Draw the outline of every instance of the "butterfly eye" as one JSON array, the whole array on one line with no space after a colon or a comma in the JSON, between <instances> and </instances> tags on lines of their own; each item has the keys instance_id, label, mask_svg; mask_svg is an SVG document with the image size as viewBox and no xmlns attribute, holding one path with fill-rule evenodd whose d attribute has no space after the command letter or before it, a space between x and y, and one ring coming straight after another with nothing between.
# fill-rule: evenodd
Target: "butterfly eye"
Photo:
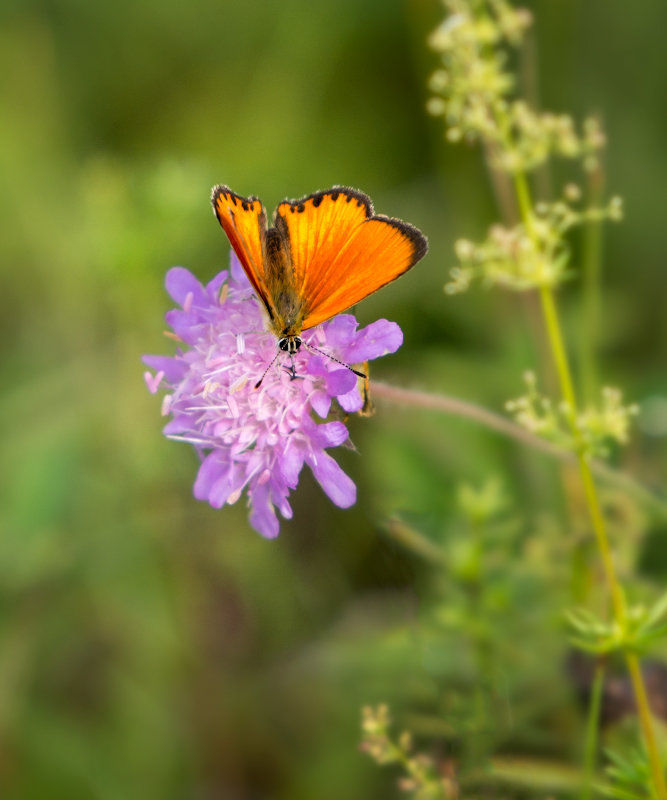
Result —
<instances>
[{"instance_id":1,"label":"butterfly eye","mask_svg":"<svg viewBox=\"0 0 667 800\"><path fill-rule=\"evenodd\" d=\"M301 347L302 341L300 337L296 336L287 336L279 339L278 345L280 350L293 354L297 353Z\"/></svg>"}]
</instances>

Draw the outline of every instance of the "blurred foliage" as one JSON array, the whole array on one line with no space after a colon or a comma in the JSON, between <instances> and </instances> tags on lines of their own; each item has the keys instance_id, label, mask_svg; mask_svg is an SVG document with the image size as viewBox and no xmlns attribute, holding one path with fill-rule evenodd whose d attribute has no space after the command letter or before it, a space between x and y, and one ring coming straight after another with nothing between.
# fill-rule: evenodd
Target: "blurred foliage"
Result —
<instances>
[{"instance_id":1,"label":"blurred foliage","mask_svg":"<svg viewBox=\"0 0 667 800\"><path fill-rule=\"evenodd\" d=\"M360 305L362 322L385 316L402 324L406 345L376 373L397 383L447 391L499 409L514 392L521 372L536 361L541 347L530 302L480 291L453 300L442 293L459 236L480 237L494 218L487 178L475 152L445 147L439 123L425 116L426 79L435 64L425 39L443 15L437 0L350 0L317 4L301 0L83 3L78 0L5 0L0 9L0 116L2 353L0 527L0 795L7 800L177 798L365 800L395 796L394 778L357 751L359 708L387 701L416 735L438 743L445 755L476 765L497 749L517 758L564 759L580 746L583 713L576 700L577 684L566 670L561 608L592 593L578 565L591 557L585 513L566 469L469 423L381 405L374 419L351 421L357 452L343 454L343 466L359 485L359 503L347 513L334 508L311 479L304 480L294 498L295 515L276 542L263 541L249 529L242 506L215 511L191 498L196 455L161 436L158 404L142 385L141 353L171 352L160 331L167 300L162 276L176 262L207 280L227 263L228 246L209 209L210 186L223 181L242 194L259 194L268 205L338 183L356 186L372 195L378 211L408 219L430 235L431 254L411 275ZM607 185L625 198L626 222L606 232L601 370L641 405L638 434L624 454L624 468L657 489L665 475L667 315L663 314L663 188L667 183L664 45L667 5L651 0L632 10L623 0L533 0L538 24L521 75L550 108L601 113L611 143L605 164ZM664 523L610 492L611 529L624 573L665 584ZM443 563L432 564L387 534L394 514L443 553ZM483 526L468 510L491 476L498 476L506 502ZM566 296L569 332L577 337L577 285L572 281ZM525 784L510 783L509 793L525 796Z\"/></svg>"}]
</instances>

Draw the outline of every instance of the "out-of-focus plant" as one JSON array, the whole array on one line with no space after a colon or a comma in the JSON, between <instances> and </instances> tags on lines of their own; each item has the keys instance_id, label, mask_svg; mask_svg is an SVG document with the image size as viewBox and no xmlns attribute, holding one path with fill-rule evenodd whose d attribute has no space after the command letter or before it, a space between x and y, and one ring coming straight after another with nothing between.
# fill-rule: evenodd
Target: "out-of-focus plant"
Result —
<instances>
[{"instance_id":1,"label":"out-of-focus plant","mask_svg":"<svg viewBox=\"0 0 667 800\"><path fill-rule=\"evenodd\" d=\"M435 711L401 714L402 725L410 730L412 737L423 742L437 732L438 748L421 745L418 765L429 765L426 775L448 776L447 792L456 787L460 797L492 784L499 768L495 755L518 739L539 741L544 735L544 720L560 702L556 693L544 690L561 672L558 648L542 637L547 627L559 625L565 571L555 568L563 545L556 529L539 522L539 535L527 535L528 526L517 514L512 500L500 479L492 477L478 485L463 482L452 492L457 506L436 543L408 521L395 519L386 527L391 537L435 568L431 585L423 599L423 610L410 644L438 691ZM388 712L378 709L364 721L365 742L369 723L382 737L363 749L386 764L402 764L407 755L399 756L393 747L400 747L401 738L387 746ZM526 762L521 781L528 786L542 767ZM540 641L540 647L521 649L516 643Z\"/></svg>"},{"instance_id":2,"label":"out-of-focus plant","mask_svg":"<svg viewBox=\"0 0 667 800\"><path fill-rule=\"evenodd\" d=\"M623 405L620 389L606 387L602 390L600 406L588 406L574 418L572 409L565 400L555 403L548 396L542 395L538 389L536 374L528 370L524 375L527 393L506 403L506 409L513 414L517 422L528 430L545 438L572 452L580 451L587 457L608 455L610 443L627 444L630 421L638 412L637 404ZM575 437L575 430L579 432L579 441Z\"/></svg>"},{"instance_id":3,"label":"out-of-focus plant","mask_svg":"<svg viewBox=\"0 0 667 800\"><path fill-rule=\"evenodd\" d=\"M598 155L606 140L594 117L585 121L579 131L570 116L533 111L516 93L516 83L510 68L509 50L519 44L531 22L531 14L502 0L444 0L449 15L431 37L431 46L439 53L442 65L431 77L430 113L443 116L447 138L452 142L464 138L483 143L489 167L514 188L516 224L510 228L495 226L486 241L478 245L460 240L456 249L461 262L446 289L451 292L467 288L474 277L519 291L538 291L546 332L562 396L558 404L540 397L531 378L527 395L511 403L518 421L534 432L554 433L577 457L585 497L603 565L615 629L624 633L603 639L624 653L633 684L654 787L660 798L667 798L667 789L637 654L629 633L631 616L617 575L598 492L590 465L590 456L601 451L600 442L612 438L622 442L626 439L628 418L636 409L622 406L619 390L606 389L602 406L581 411L562 330L555 291L572 273L571 251L565 235L576 225L621 217L621 200L613 199L605 206L590 206L582 212L574 207L581 193L569 184L558 202L535 201L528 175L549 159L559 157L578 160L586 175L599 167Z\"/></svg>"},{"instance_id":4,"label":"out-of-focus plant","mask_svg":"<svg viewBox=\"0 0 667 800\"><path fill-rule=\"evenodd\" d=\"M399 788L406 793L411 793L415 800L453 800L459 796L454 775L439 774L433 758L426 754L414 752L412 736L409 731L403 731L395 740L390 733L391 720L388 707L383 704L376 708L365 707L362 712L362 738L361 749L381 765L398 764L403 768L404 774L399 780Z\"/></svg>"},{"instance_id":5,"label":"out-of-focus plant","mask_svg":"<svg viewBox=\"0 0 667 800\"><path fill-rule=\"evenodd\" d=\"M628 755L622 755L611 749L607 749L606 753L609 763L605 770L609 782L596 788L605 796L615 798L615 800L655 800L658 796L651 784L651 766L645 751L634 748Z\"/></svg>"},{"instance_id":6,"label":"out-of-focus plant","mask_svg":"<svg viewBox=\"0 0 667 800\"><path fill-rule=\"evenodd\" d=\"M521 45L532 22L532 14L503 0L443 0L448 15L429 40L442 62L430 78L429 112L443 120L446 141L481 144L502 208L504 222L493 224L483 242L460 239L454 247L458 260L444 289L449 296L465 292L475 283L537 294L551 361L542 368L555 371L561 395L553 400L538 390L535 373L526 373L527 392L506 405L518 424L569 452L578 467L582 493L601 560L610 616L602 619L586 609L568 612L575 647L597 654L620 653L625 661L633 689L646 758L639 769L635 758L616 757L609 771L616 797L652 797L667 800L667 785L639 658L665 636L665 596L648 609L627 602L615 562L592 464L593 458L607 456L611 445L625 444L636 405L624 405L620 389L604 387L596 404L592 399L593 357L597 320L591 314L581 346L580 360L589 371L581 377L587 391L575 384L557 301L558 289L581 274L568 238L575 227L594 228L602 221L622 219L622 202L616 196L604 203L592 187L599 186L600 154L606 139L599 122L591 117L578 126L569 115L537 111L520 94L513 67L514 50ZM535 172L558 157L579 163L588 197L577 184L567 183L556 201L536 197ZM599 668L589 708L581 797L591 797L596 756L599 703L603 672ZM596 307L599 290L597 252L581 256L590 274L584 281L586 310ZM464 581L479 573L479 548L468 547L467 572L457 574Z\"/></svg>"}]
</instances>

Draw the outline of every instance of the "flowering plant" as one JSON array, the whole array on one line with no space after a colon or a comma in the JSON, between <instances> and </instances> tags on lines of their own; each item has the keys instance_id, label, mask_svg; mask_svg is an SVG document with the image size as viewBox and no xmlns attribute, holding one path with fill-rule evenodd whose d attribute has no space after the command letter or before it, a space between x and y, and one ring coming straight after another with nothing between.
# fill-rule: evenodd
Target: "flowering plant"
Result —
<instances>
[{"instance_id":1,"label":"flowering plant","mask_svg":"<svg viewBox=\"0 0 667 800\"><path fill-rule=\"evenodd\" d=\"M288 495L297 485L301 470L306 463L329 498L342 509L355 504L357 487L325 450L349 442L348 430L340 416L361 410L364 401L355 375L346 365L374 359L397 350L403 342L398 324L382 319L360 329L354 315L342 314L302 334L304 347L291 359L287 354L276 357L276 337L264 329L263 312L235 254L231 254L231 271L221 271L205 287L183 267L174 267L166 274L166 290L181 307L167 312L166 319L181 347L174 356L147 355L143 360L153 371L144 374L150 392L167 389L161 413L172 417L163 430L168 438L192 443L202 460L194 486L194 496L216 508L235 503L246 490L250 511L250 523L261 535L271 538L280 533L276 507L284 518L293 517ZM273 360L259 388L255 386Z\"/></svg>"}]
</instances>

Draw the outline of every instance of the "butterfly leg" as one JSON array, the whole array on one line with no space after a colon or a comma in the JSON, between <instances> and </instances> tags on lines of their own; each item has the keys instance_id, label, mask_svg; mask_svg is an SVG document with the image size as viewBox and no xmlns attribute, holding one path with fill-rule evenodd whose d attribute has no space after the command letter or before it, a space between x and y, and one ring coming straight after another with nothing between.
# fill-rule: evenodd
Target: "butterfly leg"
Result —
<instances>
[{"instance_id":1,"label":"butterfly leg","mask_svg":"<svg viewBox=\"0 0 667 800\"><path fill-rule=\"evenodd\" d=\"M297 374L296 369L294 362L294 358L292 353L290 353L290 366L283 365L283 368L287 373L290 377L290 382L303 377Z\"/></svg>"}]
</instances>

